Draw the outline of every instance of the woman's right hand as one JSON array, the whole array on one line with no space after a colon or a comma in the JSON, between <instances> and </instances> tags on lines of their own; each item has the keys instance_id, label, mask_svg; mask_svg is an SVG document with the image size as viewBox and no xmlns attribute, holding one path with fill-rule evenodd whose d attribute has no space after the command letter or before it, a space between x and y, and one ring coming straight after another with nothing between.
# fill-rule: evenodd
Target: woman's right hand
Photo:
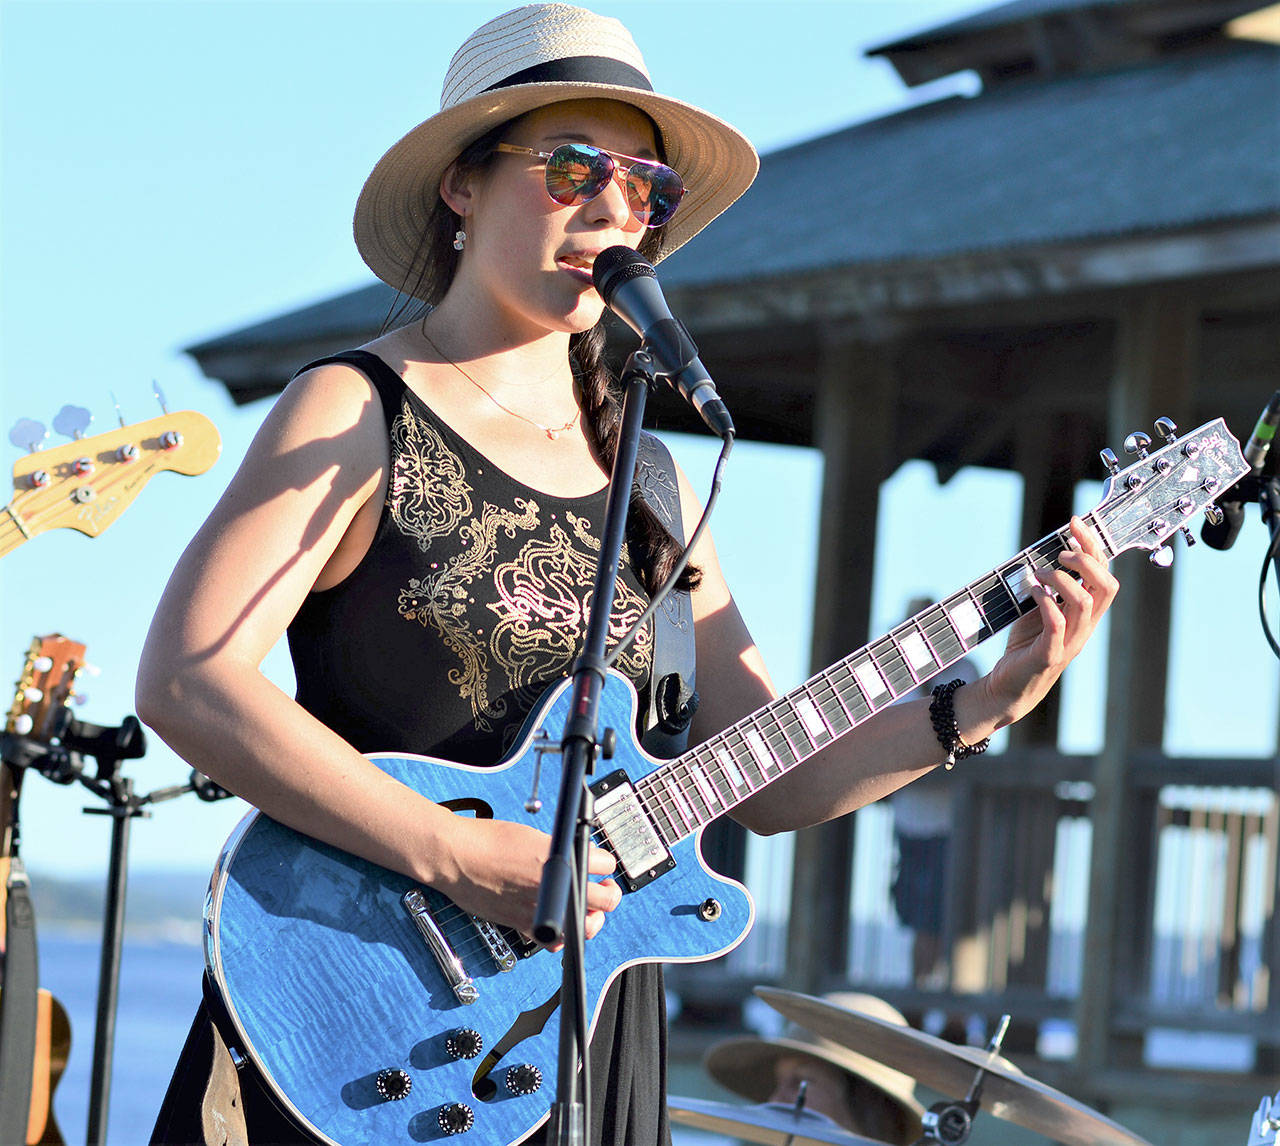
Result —
<instances>
[{"instance_id":1,"label":"woman's right hand","mask_svg":"<svg viewBox=\"0 0 1280 1146\"><path fill-rule=\"evenodd\" d=\"M451 869L432 884L463 909L493 923L510 927L531 936L543 869L550 853L550 837L536 829L514 822L458 816L450 844ZM622 891L614 879L588 880L585 934L588 939L598 933L605 922L605 913L619 906ZM613 855L603 849L590 844L588 858L589 875L609 876L617 869Z\"/></svg>"}]
</instances>

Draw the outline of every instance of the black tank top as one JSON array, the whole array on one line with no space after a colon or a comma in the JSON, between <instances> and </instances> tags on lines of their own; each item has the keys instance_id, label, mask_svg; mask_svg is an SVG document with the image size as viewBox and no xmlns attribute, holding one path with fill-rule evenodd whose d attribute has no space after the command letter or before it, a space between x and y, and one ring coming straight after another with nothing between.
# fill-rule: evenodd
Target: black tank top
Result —
<instances>
[{"instance_id":1,"label":"black tank top","mask_svg":"<svg viewBox=\"0 0 1280 1146\"><path fill-rule=\"evenodd\" d=\"M300 704L362 752L414 752L476 765L495 765L509 749L525 717L549 684L567 673L583 642L607 493L567 499L548 496L513 480L440 420L384 361L369 353L355 350L323 361L343 361L367 375L380 396L391 439L391 467L387 494L373 542L359 565L339 585L309 595L287 630ZM588 1141L603 1146L670 1146L666 1099L666 1003L660 966L648 964L629 968L614 981L601 1004L590 1048L592 1096ZM648 599L625 552L610 630L610 649L646 607ZM654 635L650 624L616 663L641 694L640 714L647 710ZM543 1142L544 1129L528 1140Z\"/></svg>"},{"instance_id":2,"label":"black tank top","mask_svg":"<svg viewBox=\"0 0 1280 1146\"><path fill-rule=\"evenodd\" d=\"M525 718L549 685L565 675L583 647L606 498L605 491L578 498L557 498L527 487L500 470L431 411L389 366L372 354L357 352L340 357L367 375L379 392L390 431L391 465L387 494L373 542L360 564L337 586L310 594L287 629L300 704L362 752L409 751L480 766L497 764L511 746ZM625 635L649 600L625 552L610 627L610 647ZM636 686L644 713L652 663L653 629L649 623L616 664Z\"/></svg>"}]
</instances>

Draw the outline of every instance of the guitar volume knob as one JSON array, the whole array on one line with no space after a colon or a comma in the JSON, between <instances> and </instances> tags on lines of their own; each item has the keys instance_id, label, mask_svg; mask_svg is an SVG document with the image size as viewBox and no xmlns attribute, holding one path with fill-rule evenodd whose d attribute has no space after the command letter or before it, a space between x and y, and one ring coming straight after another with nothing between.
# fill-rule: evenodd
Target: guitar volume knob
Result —
<instances>
[{"instance_id":1,"label":"guitar volume knob","mask_svg":"<svg viewBox=\"0 0 1280 1146\"><path fill-rule=\"evenodd\" d=\"M470 1131L474 1122L474 1114L471 1108L463 1103L450 1103L440 1108L437 1118L438 1124L443 1133L450 1136Z\"/></svg>"},{"instance_id":2,"label":"guitar volume knob","mask_svg":"<svg viewBox=\"0 0 1280 1146\"><path fill-rule=\"evenodd\" d=\"M511 1067L506 1071L505 1080L507 1088L512 1094L522 1096L534 1093L541 1087L543 1080L541 1069L530 1063L523 1063Z\"/></svg>"},{"instance_id":3,"label":"guitar volume knob","mask_svg":"<svg viewBox=\"0 0 1280 1146\"><path fill-rule=\"evenodd\" d=\"M401 1068L387 1068L378 1072L375 1079L375 1086L380 1096L386 1101L398 1101L406 1098L412 1089L412 1078Z\"/></svg>"},{"instance_id":4,"label":"guitar volume knob","mask_svg":"<svg viewBox=\"0 0 1280 1146\"><path fill-rule=\"evenodd\" d=\"M445 1043L446 1052L454 1059L473 1059L483 1050L484 1044L481 1034L476 1030L469 1028L460 1028L451 1032L447 1037Z\"/></svg>"}]
</instances>

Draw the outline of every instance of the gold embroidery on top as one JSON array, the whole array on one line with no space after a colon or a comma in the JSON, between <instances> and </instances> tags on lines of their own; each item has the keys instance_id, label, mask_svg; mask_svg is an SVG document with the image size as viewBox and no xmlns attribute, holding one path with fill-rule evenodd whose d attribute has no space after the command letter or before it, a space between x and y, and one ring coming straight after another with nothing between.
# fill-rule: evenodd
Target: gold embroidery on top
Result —
<instances>
[{"instance_id":1,"label":"gold embroidery on top","mask_svg":"<svg viewBox=\"0 0 1280 1146\"><path fill-rule=\"evenodd\" d=\"M516 498L517 512L485 503L480 517L460 527L458 533L465 549L437 571L424 578L411 578L407 587L399 593L399 614L434 629L452 652L459 658L461 665L448 673L449 682L459 687L459 695L470 704L476 729L493 732L494 722L506 718L510 707L504 697L489 701L490 660L488 644L480 634L472 631L466 616L474 582L490 571L496 554L496 537L499 529L514 539L518 531L537 528L540 508L535 501Z\"/></svg>"},{"instance_id":2,"label":"gold embroidery on top","mask_svg":"<svg viewBox=\"0 0 1280 1146\"><path fill-rule=\"evenodd\" d=\"M421 550L426 553L434 539L450 535L472 512L471 487L466 480L466 468L461 458L447 446L436 428L415 414L407 396L391 428L392 466L388 490L389 513L401 532L415 539Z\"/></svg>"},{"instance_id":3,"label":"gold embroidery on top","mask_svg":"<svg viewBox=\"0 0 1280 1146\"><path fill-rule=\"evenodd\" d=\"M516 708L527 713L543 690L580 653L590 613L590 600L595 572L593 554L575 546L561 525L555 524L547 541L531 539L513 561L498 565L494 578L496 598L485 606L498 618L489 644L496 663L506 670L508 685L517 695ZM618 577L607 645L611 647L629 630L645 607L645 599ZM642 686L649 669L652 629L648 625L619 658L618 668ZM587 550L598 550L599 542L588 533L589 523L571 513L565 515L576 538L586 543Z\"/></svg>"}]
</instances>

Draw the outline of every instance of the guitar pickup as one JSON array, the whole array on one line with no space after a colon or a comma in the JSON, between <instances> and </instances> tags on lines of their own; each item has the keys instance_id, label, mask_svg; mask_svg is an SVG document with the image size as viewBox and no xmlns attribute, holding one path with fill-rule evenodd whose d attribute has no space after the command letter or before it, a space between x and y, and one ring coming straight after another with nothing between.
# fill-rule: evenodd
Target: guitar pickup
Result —
<instances>
[{"instance_id":1,"label":"guitar pickup","mask_svg":"<svg viewBox=\"0 0 1280 1146\"><path fill-rule=\"evenodd\" d=\"M677 865L645 811L635 790L624 771L616 770L590 786L595 799L593 821L609 848L618 860L621 868L620 878L628 891L638 890Z\"/></svg>"}]
</instances>

